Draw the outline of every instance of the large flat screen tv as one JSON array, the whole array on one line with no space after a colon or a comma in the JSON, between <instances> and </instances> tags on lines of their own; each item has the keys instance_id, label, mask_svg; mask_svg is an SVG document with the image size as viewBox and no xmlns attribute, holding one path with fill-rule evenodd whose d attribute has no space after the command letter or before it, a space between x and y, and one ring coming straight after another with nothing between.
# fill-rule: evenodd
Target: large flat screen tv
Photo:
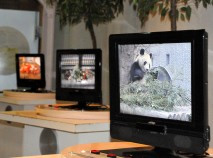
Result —
<instances>
[{"instance_id":1,"label":"large flat screen tv","mask_svg":"<svg viewBox=\"0 0 213 158\"><path fill-rule=\"evenodd\" d=\"M16 71L17 83L17 87L21 90L25 91L29 91L36 92L43 91L46 85L45 74L45 70L44 55L42 54L16 54Z\"/></svg>"},{"instance_id":2,"label":"large flat screen tv","mask_svg":"<svg viewBox=\"0 0 213 158\"><path fill-rule=\"evenodd\" d=\"M184 31L125 34L118 34L110 35L109 40L110 85L110 103L111 107L110 111L111 115L110 130L111 136L118 139L151 145L157 148L174 150L198 154L202 154L208 149L210 136L210 130L208 124L208 113L207 88L208 84L207 73L207 41L208 37L205 30L188 30Z\"/></svg>"},{"instance_id":3,"label":"large flat screen tv","mask_svg":"<svg viewBox=\"0 0 213 158\"><path fill-rule=\"evenodd\" d=\"M93 103L102 103L101 82L101 69L102 53L100 49L63 49L57 50L57 54L56 75L56 100L76 101L79 103L75 106L72 106L72 108L77 109L85 109L92 110L92 107L87 106L88 104Z\"/></svg>"}]
</instances>

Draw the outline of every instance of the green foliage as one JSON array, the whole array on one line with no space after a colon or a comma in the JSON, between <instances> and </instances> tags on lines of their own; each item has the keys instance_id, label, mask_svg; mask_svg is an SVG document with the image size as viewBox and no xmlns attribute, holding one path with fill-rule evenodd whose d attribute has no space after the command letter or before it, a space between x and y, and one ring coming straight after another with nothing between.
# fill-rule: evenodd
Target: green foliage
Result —
<instances>
[{"instance_id":1,"label":"green foliage","mask_svg":"<svg viewBox=\"0 0 213 158\"><path fill-rule=\"evenodd\" d=\"M176 106L188 106L191 101L190 100L185 90L179 87L177 87L173 85L169 82L167 81L163 81L163 82L153 78L150 74L149 77L145 80L148 80L144 83L140 81L133 82L128 84L121 87L120 96L121 102L126 103L124 104L135 106L133 105L140 106L150 108L157 110L172 111L175 105Z\"/></svg>"},{"instance_id":2,"label":"green foliage","mask_svg":"<svg viewBox=\"0 0 213 158\"><path fill-rule=\"evenodd\" d=\"M85 22L85 26L90 32L91 37L93 42L93 46L96 47L96 38L94 33L93 26L94 25L98 26L99 24L103 24L109 22L111 22L118 14L123 12L123 0L46 0L47 4L53 5L55 2L56 6L56 12L59 17L60 21L60 26L62 27L68 24L73 25L77 24L81 22Z\"/></svg>"},{"instance_id":3,"label":"green foliage","mask_svg":"<svg viewBox=\"0 0 213 158\"><path fill-rule=\"evenodd\" d=\"M90 21L94 24L97 25L103 23L109 22L115 18L119 13L123 11L123 1L121 0L47 0L48 4L52 4L55 2L57 5L57 13L59 16L61 25L63 26L67 24L77 24L83 20L84 22ZM88 28L88 26L85 27Z\"/></svg>"},{"instance_id":4,"label":"green foliage","mask_svg":"<svg viewBox=\"0 0 213 158\"><path fill-rule=\"evenodd\" d=\"M134 0L132 1L130 0L130 3L133 3L133 6L136 11L137 9L137 13L142 25L148 20L148 15L151 13L156 14L157 10L157 9L161 10L163 9L163 5L161 4L157 5L158 1L159 0Z\"/></svg>"},{"instance_id":5,"label":"green foliage","mask_svg":"<svg viewBox=\"0 0 213 158\"><path fill-rule=\"evenodd\" d=\"M167 15L168 15L170 19L174 18L177 20L180 18L183 22L184 21L187 19L189 21L191 17L191 14L192 10L191 5L192 1L189 0L130 0L130 3L133 3L134 8L137 12L139 18L141 22L142 27L148 19L148 17L150 14L154 15L158 12L161 16L162 21ZM197 8L198 8L200 3L202 3L203 7L206 8L207 8L208 5L213 5L213 0L196 0L192 3L194 3ZM172 10L175 10L176 14L175 17L172 14ZM175 3L175 7L171 5L172 1Z\"/></svg>"}]
</instances>

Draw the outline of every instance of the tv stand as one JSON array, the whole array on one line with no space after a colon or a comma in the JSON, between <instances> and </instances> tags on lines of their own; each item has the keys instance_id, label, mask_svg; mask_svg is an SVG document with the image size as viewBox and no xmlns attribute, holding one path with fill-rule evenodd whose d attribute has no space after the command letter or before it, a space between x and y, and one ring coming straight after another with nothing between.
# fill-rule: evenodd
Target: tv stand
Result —
<instances>
[{"instance_id":1,"label":"tv stand","mask_svg":"<svg viewBox=\"0 0 213 158\"><path fill-rule=\"evenodd\" d=\"M136 151L131 151L125 152L125 150L122 154L122 156L127 156L127 157L129 156L133 158L142 158L140 157L147 158L154 158L152 157L157 158L185 158L187 157L183 157L178 155L173 151L165 149L159 148L153 148L152 150L148 150Z\"/></svg>"},{"instance_id":2,"label":"tv stand","mask_svg":"<svg viewBox=\"0 0 213 158\"><path fill-rule=\"evenodd\" d=\"M65 106L63 107L62 105L62 108L65 108L73 110L78 110L93 111L105 111L110 110L105 106L101 105L97 105L93 106L93 105L91 106L87 103L83 101L79 101L76 105Z\"/></svg>"},{"instance_id":3,"label":"tv stand","mask_svg":"<svg viewBox=\"0 0 213 158\"><path fill-rule=\"evenodd\" d=\"M35 93L50 93L53 91L42 89L13 89L10 91L15 92L22 92Z\"/></svg>"},{"instance_id":4,"label":"tv stand","mask_svg":"<svg viewBox=\"0 0 213 158\"><path fill-rule=\"evenodd\" d=\"M117 155L126 157L135 158L204 158L206 157L205 153L204 155L198 155L187 153L180 153L167 149L155 147L156 148L151 149L135 148L127 148L121 149L107 150L103 150L100 152L107 153L115 153Z\"/></svg>"},{"instance_id":5,"label":"tv stand","mask_svg":"<svg viewBox=\"0 0 213 158\"><path fill-rule=\"evenodd\" d=\"M8 98L12 98L16 100L22 100L43 99L55 99L55 93L51 91L46 90L42 90L34 91L23 89L14 89L10 90L4 90L3 92L3 96Z\"/></svg>"},{"instance_id":6,"label":"tv stand","mask_svg":"<svg viewBox=\"0 0 213 158\"><path fill-rule=\"evenodd\" d=\"M98 157L98 152L96 152L96 155L92 154L92 151L100 151L100 157L105 157L107 158L107 156L110 152L110 155L114 154L118 158L127 158L127 157L128 156L122 156L122 153L125 152L138 152L142 151L142 153L145 151L149 152L150 154L149 150L157 152L171 152L160 148L160 150L161 151L156 151L154 150L159 150L159 148L154 148L151 146L146 145L142 144L135 143L129 142L124 142L121 141L117 142L107 142L97 143L83 144L79 144L74 146L68 147L63 150L62 150L61 154L64 155L70 156L70 158L72 158L76 157L75 153L79 153L82 155L84 155L84 153L86 150L85 157ZM194 156L196 155L189 156L185 156L181 154L180 155L176 154L180 157L178 158L207 158L212 156L213 150L210 148L204 156ZM145 156L140 154L139 157L128 157L128 158L150 158L150 157ZM153 154L151 158L153 158L160 158ZM74 153L74 155L69 155L69 153ZM173 158L175 157L170 156L169 158ZM169 157L162 157L164 158L168 158ZM209 155L211 156L206 156Z\"/></svg>"}]
</instances>

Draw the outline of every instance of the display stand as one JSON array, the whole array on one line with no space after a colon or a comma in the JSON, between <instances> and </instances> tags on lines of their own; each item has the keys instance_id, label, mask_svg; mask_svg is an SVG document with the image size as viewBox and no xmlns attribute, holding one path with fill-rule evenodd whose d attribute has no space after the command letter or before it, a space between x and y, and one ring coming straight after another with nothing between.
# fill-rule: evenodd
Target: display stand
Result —
<instances>
[{"instance_id":1,"label":"display stand","mask_svg":"<svg viewBox=\"0 0 213 158\"><path fill-rule=\"evenodd\" d=\"M69 119L75 119L86 120L90 120L95 119L95 120L99 119L104 120L109 120L109 111L90 111L78 110L74 110L66 109L66 106L70 106L71 104L55 104L51 105L45 104L47 105L40 105L36 106L35 110L37 114L42 116L58 118ZM93 106L97 106L95 105L90 105ZM76 104L74 103L72 104L74 105ZM61 108L62 107L64 108Z\"/></svg>"},{"instance_id":2,"label":"display stand","mask_svg":"<svg viewBox=\"0 0 213 158\"><path fill-rule=\"evenodd\" d=\"M4 90L0 97L0 110L1 114L0 115L5 112L6 113L12 113L16 113L16 111L21 111L26 112L30 110L34 110L36 105L41 104L56 104L55 95L54 93L37 93L37 94L26 92L17 92L9 90ZM0 118L0 133L1 137L0 146L0 157L10 157L19 156L23 155L23 150L25 145L24 141L25 129L26 125L21 123L22 122L17 122L17 117L13 116L10 118L16 118L13 120L7 120L5 115L1 120L1 115ZM11 147L13 147L13 150L11 150ZM25 118L26 121L29 120ZM33 130L29 132L34 132ZM37 155L40 153L36 153Z\"/></svg>"},{"instance_id":3,"label":"display stand","mask_svg":"<svg viewBox=\"0 0 213 158\"><path fill-rule=\"evenodd\" d=\"M18 100L24 100L22 99L26 100L39 99L55 99L55 93L47 91L45 92L47 93L39 93L27 92L15 90L4 90L3 92L3 96L6 97L12 98Z\"/></svg>"},{"instance_id":4,"label":"display stand","mask_svg":"<svg viewBox=\"0 0 213 158\"><path fill-rule=\"evenodd\" d=\"M146 156L139 155L131 157L132 156L122 156L121 157L122 153L127 153L133 151L133 152L150 151L154 149L152 146L145 145L143 144L128 142L105 142L101 143L81 144L66 148L61 152L62 156L66 157L67 158L72 158L89 157L99 158L100 157L110 157L109 155L111 155L111 157L123 158L127 158L125 157L132 158L162 158L158 156L150 156L144 155ZM205 156L203 157L202 158L212 157L212 148L211 148L206 152L208 153L206 157ZM190 156L181 156L181 158L196 158L192 156ZM162 157L164 158L173 158L171 157ZM201 158L201 157L198 156L197 158Z\"/></svg>"},{"instance_id":5,"label":"display stand","mask_svg":"<svg viewBox=\"0 0 213 158\"><path fill-rule=\"evenodd\" d=\"M134 143L128 142L101 142L103 143L98 143L80 144L76 145L66 148L63 150L62 150L61 154L49 155L32 156L22 157L18 157L21 158L62 158L60 157L67 158L80 158L85 157L87 156L79 155L74 154L76 153L81 153L86 152L93 150L99 150L99 151L103 150L120 149L122 148L129 149L127 148L131 149L133 148L137 150L138 149L144 148L145 149L152 149L152 147L146 145ZM108 156L105 154L98 155L92 154L94 155L86 155L89 157L93 156L93 158L103 158ZM208 157L211 157L213 152L213 150L211 147L208 151L208 153L211 155ZM119 156L116 157L119 158ZM85 153L87 154L89 153Z\"/></svg>"}]
</instances>

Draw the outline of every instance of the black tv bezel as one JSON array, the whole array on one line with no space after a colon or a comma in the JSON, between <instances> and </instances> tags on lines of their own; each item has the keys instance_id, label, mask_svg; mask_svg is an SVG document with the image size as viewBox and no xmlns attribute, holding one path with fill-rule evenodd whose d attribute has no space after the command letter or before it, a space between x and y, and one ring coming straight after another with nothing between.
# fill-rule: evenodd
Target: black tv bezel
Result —
<instances>
[{"instance_id":1,"label":"black tv bezel","mask_svg":"<svg viewBox=\"0 0 213 158\"><path fill-rule=\"evenodd\" d=\"M44 89L46 87L45 70L45 63L44 54L26 54L22 53L24 54L16 54L16 70L17 86L19 88L24 88L33 90ZM41 73L41 79L22 79L20 78L19 63L19 57L39 57L40 59L41 65L40 69Z\"/></svg>"},{"instance_id":2,"label":"black tv bezel","mask_svg":"<svg viewBox=\"0 0 213 158\"><path fill-rule=\"evenodd\" d=\"M168 133L178 134L182 133L185 135L196 135L203 138L203 133L208 125L208 105L207 86L208 82L207 69L207 65L208 60L207 53L207 38L208 36L205 30L185 30L183 31L176 31L145 33L141 33L119 34L110 35L109 40L109 52L110 74L110 103L111 107L110 112L110 116L111 124L117 124L131 127L136 127L138 123L143 123L148 124L149 122L153 122L157 125L161 125L166 127ZM152 117L140 116L125 114L120 113L120 108L119 73L119 69L118 44L137 44L160 43L177 43L179 42L191 42L192 50L191 62L192 66L191 72L192 76L191 75L192 82L191 86L192 90L192 121L190 122L157 118Z\"/></svg>"},{"instance_id":3,"label":"black tv bezel","mask_svg":"<svg viewBox=\"0 0 213 158\"><path fill-rule=\"evenodd\" d=\"M74 101L78 101L86 102L91 103L89 102L96 103L102 103L102 90L101 86L102 70L102 53L101 49L59 49L58 51L57 49L56 64L56 98L57 100ZM94 54L95 56L95 87L94 89L68 88L62 88L61 85L61 70L60 66L61 60L61 56L67 54Z\"/></svg>"}]
</instances>

